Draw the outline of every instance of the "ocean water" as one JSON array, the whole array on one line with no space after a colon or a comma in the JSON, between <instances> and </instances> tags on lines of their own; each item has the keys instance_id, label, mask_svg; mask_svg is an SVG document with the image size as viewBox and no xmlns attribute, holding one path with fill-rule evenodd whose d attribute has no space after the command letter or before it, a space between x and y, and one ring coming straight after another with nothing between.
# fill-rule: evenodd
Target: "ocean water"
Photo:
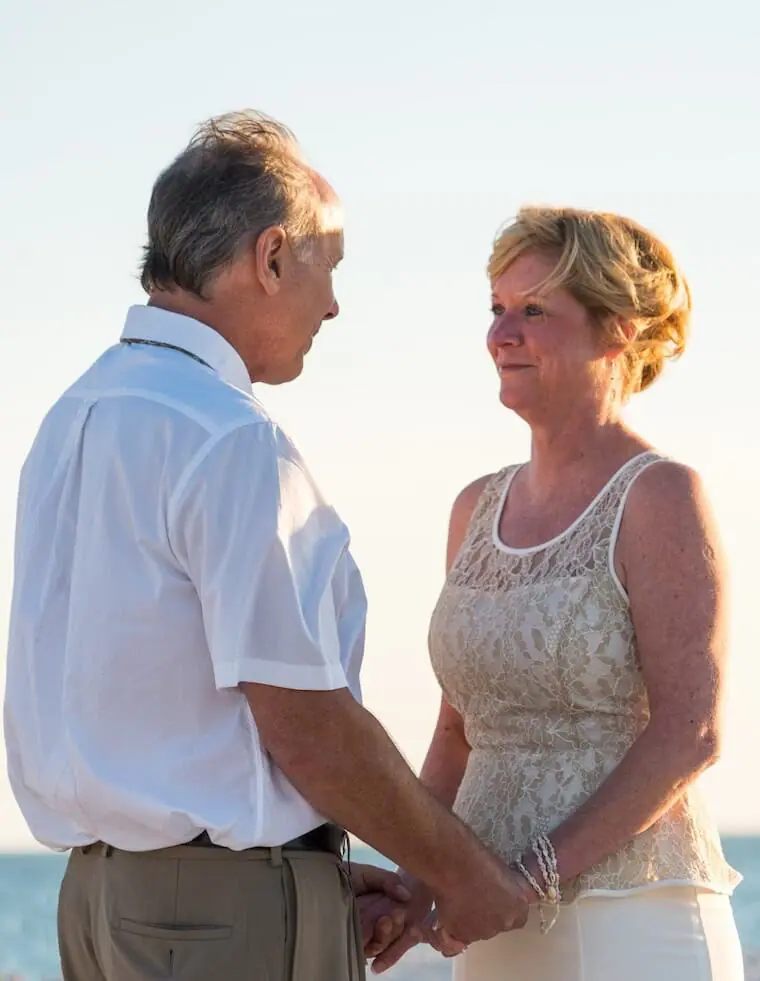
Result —
<instances>
[{"instance_id":1,"label":"ocean water","mask_svg":"<svg viewBox=\"0 0 760 981\"><path fill-rule=\"evenodd\" d=\"M51 854L0 855L0 978L28 981L53 981L59 977L56 941L55 916L57 895L67 856ZM760 951L760 837L725 837L724 845L728 861L744 875L744 881L735 894L734 905L740 936L747 952ZM427 947L418 947L385 976L394 981L446 981L450 976L450 965ZM377 864L389 864L371 850L354 848L352 857L359 861L373 861ZM747 977L760 981L760 960L753 957L754 964Z\"/></svg>"}]
</instances>

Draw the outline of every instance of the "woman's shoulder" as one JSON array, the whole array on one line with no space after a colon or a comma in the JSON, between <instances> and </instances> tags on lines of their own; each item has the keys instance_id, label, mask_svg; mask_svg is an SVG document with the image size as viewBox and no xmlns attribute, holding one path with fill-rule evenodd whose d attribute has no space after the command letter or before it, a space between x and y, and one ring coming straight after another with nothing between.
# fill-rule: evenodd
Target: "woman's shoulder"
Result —
<instances>
[{"instance_id":1,"label":"woman's shoulder","mask_svg":"<svg viewBox=\"0 0 760 981\"><path fill-rule=\"evenodd\" d=\"M477 505L484 491L497 475L497 473L493 472L479 477L467 484L459 493L455 499L452 509L452 516L465 517L469 519Z\"/></svg>"},{"instance_id":2,"label":"woman's shoulder","mask_svg":"<svg viewBox=\"0 0 760 981\"><path fill-rule=\"evenodd\" d=\"M714 514L702 477L692 466L661 455L638 473L630 488L622 519L621 536L622 543L647 540L661 543L664 535L671 540L690 540L710 538L716 534Z\"/></svg>"},{"instance_id":3,"label":"woman's shoulder","mask_svg":"<svg viewBox=\"0 0 760 981\"><path fill-rule=\"evenodd\" d=\"M687 502L696 503L705 497L704 483L698 471L689 465L658 453L652 453L648 459L642 459L643 466L636 474L629 491L627 511L643 513L651 520L659 514L664 514L680 507Z\"/></svg>"},{"instance_id":4,"label":"woman's shoulder","mask_svg":"<svg viewBox=\"0 0 760 981\"><path fill-rule=\"evenodd\" d=\"M479 477L471 482L462 489L455 500L452 509L452 520L462 521L468 524L479 505L483 503L487 497L500 495L505 482L513 471L517 469L519 465L511 465Z\"/></svg>"},{"instance_id":5,"label":"woman's shoulder","mask_svg":"<svg viewBox=\"0 0 760 981\"><path fill-rule=\"evenodd\" d=\"M449 555L452 549L457 549L464 539L474 520L491 511L491 505L495 505L501 494L506 480L515 467L509 466L498 471L486 474L472 481L462 489L456 498L452 507L449 528Z\"/></svg>"}]
</instances>

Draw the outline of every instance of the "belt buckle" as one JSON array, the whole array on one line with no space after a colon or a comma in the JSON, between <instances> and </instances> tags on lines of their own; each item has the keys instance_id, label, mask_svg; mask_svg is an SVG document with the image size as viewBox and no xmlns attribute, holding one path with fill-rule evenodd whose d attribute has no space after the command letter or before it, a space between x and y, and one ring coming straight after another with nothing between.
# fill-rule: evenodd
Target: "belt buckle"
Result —
<instances>
[{"instance_id":1,"label":"belt buckle","mask_svg":"<svg viewBox=\"0 0 760 981\"><path fill-rule=\"evenodd\" d=\"M101 841L96 841L84 846L80 846L81 854L88 855L93 851L103 857L109 858L114 852L114 847Z\"/></svg>"},{"instance_id":2,"label":"belt buckle","mask_svg":"<svg viewBox=\"0 0 760 981\"><path fill-rule=\"evenodd\" d=\"M349 841L347 832L337 824L329 823L324 826L324 838L326 850L342 858L349 845Z\"/></svg>"}]
</instances>

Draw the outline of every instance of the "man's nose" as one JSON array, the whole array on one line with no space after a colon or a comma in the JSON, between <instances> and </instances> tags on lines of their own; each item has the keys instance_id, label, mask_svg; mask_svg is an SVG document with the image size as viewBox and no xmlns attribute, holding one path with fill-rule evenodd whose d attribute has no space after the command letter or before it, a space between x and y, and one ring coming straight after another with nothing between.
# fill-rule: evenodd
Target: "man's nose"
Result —
<instances>
[{"instance_id":1,"label":"man's nose","mask_svg":"<svg viewBox=\"0 0 760 981\"><path fill-rule=\"evenodd\" d=\"M327 313L323 319L326 320L330 320L334 319L338 316L340 309L338 302L334 299L332 304Z\"/></svg>"}]
</instances>

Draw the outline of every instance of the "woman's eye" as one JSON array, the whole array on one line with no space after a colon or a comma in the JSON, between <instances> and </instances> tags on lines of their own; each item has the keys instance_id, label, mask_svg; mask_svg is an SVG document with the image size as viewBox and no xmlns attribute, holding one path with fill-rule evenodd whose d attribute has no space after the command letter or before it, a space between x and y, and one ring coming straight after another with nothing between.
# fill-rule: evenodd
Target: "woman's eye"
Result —
<instances>
[{"instance_id":1,"label":"woman's eye","mask_svg":"<svg viewBox=\"0 0 760 981\"><path fill-rule=\"evenodd\" d=\"M504 311L504 307L498 304L493 304L491 307L491 312L494 317L499 317L503 315Z\"/></svg>"},{"instance_id":2,"label":"woman's eye","mask_svg":"<svg viewBox=\"0 0 760 981\"><path fill-rule=\"evenodd\" d=\"M544 312L542 308L536 304L529 304L524 307L524 312L527 317L538 317L542 316Z\"/></svg>"}]
</instances>

